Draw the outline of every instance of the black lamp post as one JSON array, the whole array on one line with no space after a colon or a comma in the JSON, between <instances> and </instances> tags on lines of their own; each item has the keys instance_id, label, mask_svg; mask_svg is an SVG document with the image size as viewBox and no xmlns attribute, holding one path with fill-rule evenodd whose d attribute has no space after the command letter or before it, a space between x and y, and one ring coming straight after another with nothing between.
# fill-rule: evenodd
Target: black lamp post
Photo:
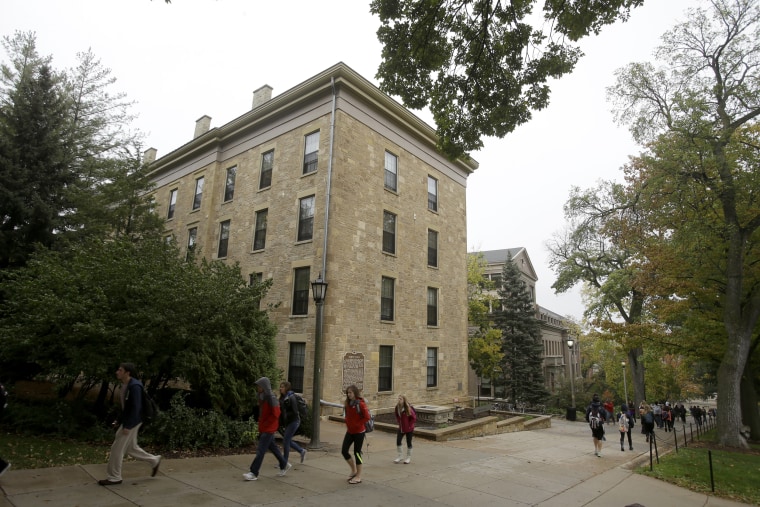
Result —
<instances>
[{"instance_id":1,"label":"black lamp post","mask_svg":"<svg viewBox=\"0 0 760 507\"><path fill-rule=\"evenodd\" d=\"M322 385L321 381L322 373L322 339L323 317L323 306L328 283L323 280L320 272L317 279L311 283L313 298L316 305L316 324L314 346L314 358L312 414L312 435L310 443L310 448L320 448L320 425L321 407Z\"/></svg>"},{"instance_id":2,"label":"black lamp post","mask_svg":"<svg viewBox=\"0 0 760 507\"><path fill-rule=\"evenodd\" d=\"M566 341L569 350L570 360L570 370L571 398L571 407L573 414L573 421L575 414L575 403L574 380L574 370L573 347L575 342L571 336Z\"/></svg>"}]
</instances>

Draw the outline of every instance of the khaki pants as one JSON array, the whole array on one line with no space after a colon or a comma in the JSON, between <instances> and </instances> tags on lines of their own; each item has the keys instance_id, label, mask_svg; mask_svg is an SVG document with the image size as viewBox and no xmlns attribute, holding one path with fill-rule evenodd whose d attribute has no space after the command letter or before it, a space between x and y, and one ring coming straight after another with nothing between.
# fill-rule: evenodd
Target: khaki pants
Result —
<instances>
[{"instance_id":1,"label":"khaki pants","mask_svg":"<svg viewBox=\"0 0 760 507\"><path fill-rule=\"evenodd\" d=\"M159 463L160 457L148 453L138 446L137 441L137 436L141 424L138 425L129 430L126 436L123 432L123 426L119 426L116 432L115 439L111 448L109 461L107 469L107 479L110 481L118 481L122 480L122 465L125 454L137 460L146 461L151 464L151 468L156 466Z\"/></svg>"}]
</instances>

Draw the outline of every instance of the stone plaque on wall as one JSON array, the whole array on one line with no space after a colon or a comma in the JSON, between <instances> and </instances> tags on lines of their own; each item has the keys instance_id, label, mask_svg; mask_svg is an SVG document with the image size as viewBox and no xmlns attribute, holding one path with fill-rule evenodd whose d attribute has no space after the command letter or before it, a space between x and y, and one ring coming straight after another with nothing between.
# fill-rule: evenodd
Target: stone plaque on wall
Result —
<instances>
[{"instance_id":1,"label":"stone plaque on wall","mask_svg":"<svg viewBox=\"0 0 760 507\"><path fill-rule=\"evenodd\" d=\"M352 352L344 354L343 363L343 386L342 391L345 392L346 388L352 385L356 385L361 392L363 390L364 372L364 356L362 353Z\"/></svg>"}]
</instances>

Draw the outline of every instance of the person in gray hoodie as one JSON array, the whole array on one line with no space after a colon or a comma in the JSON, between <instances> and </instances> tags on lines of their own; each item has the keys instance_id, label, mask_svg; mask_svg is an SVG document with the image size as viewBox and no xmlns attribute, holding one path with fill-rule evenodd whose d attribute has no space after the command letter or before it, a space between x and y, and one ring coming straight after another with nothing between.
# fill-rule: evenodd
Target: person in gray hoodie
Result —
<instances>
[{"instance_id":1,"label":"person in gray hoodie","mask_svg":"<svg viewBox=\"0 0 760 507\"><path fill-rule=\"evenodd\" d=\"M275 442L275 434L279 428L280 406L277 396L272 392L270 380L266 377L262 377L255 382L257 388L259 404L259 416L258 420L259 434L256 451L256 455L250 466L250 471L242 475L246 481L256 481L265 455L268 450L274 454L278 461L280 470L277 476L284 476L292 466L284 458Z\"/></svg>"}]
</instances>

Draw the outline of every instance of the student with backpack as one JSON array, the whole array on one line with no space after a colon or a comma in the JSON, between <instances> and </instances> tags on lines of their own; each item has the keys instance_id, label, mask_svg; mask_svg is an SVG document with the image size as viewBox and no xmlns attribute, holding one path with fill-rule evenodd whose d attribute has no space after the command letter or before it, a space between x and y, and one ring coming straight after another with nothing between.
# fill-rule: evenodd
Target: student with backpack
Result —
<instances>
[{"instance_id":1,"label":"student with backpack","mask_svg":"<svg viewBox=\"0 0 760 507\"><path fill-rule=\"evenodd\" d=\"M299 396L291 390L291 383L287 381L282 381L279 388L280 392L280 424L283 429L283 457L287 463L289 458L289 453L291 449L299 453L300 457L300 463L304 462L307 451L294 441L293 438L301 424L301 414L299 410Z\"/></svg>"},{"instance_id":2,"label":"student with backpack","mask_svg":"<svg viewBox=\"0 0 760 507\"><path fill-rule=\"evenodd\" d=\"M344 404L345 418L345 422L347 429L342 445L341 453L351 469L351 474L348 479L348 484L360 484L362 481L361 477L363 460L362 449L365 437L365 423L370 420L370 412L356 385L351 385L346 390L346 399ZM348 451L353 444L353 457Z\"/></svg>"},{"instance_id":3,"label":"student with backpack","mask_svg":"<svg viewBox=\"0 0 760 507\"><path fill-rule=\"evenodd\" d=\"M399 463L403 461L404 464L409 464L411 460L413 446L412 445L412 440L417 416L415 410L409 403L405 395L399 395L397 404L394 412L398 425L396 444L398 453L394 463ZM406 437L407 453L405 460L402 455L402 439Z\"/></svg>"},{"instance_id":4,"label":"student with backpack","mask_svg":"<svg viewBox=\"0 0 760 507\"><path fill-rule=\"evenodd\" d=\"M618 415L618 421L620 436L620 441L621 451L625 451L624 444L626 433L628 439L629 449L633 451L631 431L635 422L631 418L628 406L624 403L621 407L621 411Z\"/></svg>"},{"instance_id":5,"label":"student with backpack","mask_svg":"<svg viewBox=\"0 0 760 507\"><path fill-rule=\"evenodd\" d=\"M598 394L593 394L592 402L586 411L586 421L588 422L591 429L595 450L595 455L601 458L602 444L604 437L604 424L606 420L606 413L600 401Z\"/></svg>"}]
</instances>

